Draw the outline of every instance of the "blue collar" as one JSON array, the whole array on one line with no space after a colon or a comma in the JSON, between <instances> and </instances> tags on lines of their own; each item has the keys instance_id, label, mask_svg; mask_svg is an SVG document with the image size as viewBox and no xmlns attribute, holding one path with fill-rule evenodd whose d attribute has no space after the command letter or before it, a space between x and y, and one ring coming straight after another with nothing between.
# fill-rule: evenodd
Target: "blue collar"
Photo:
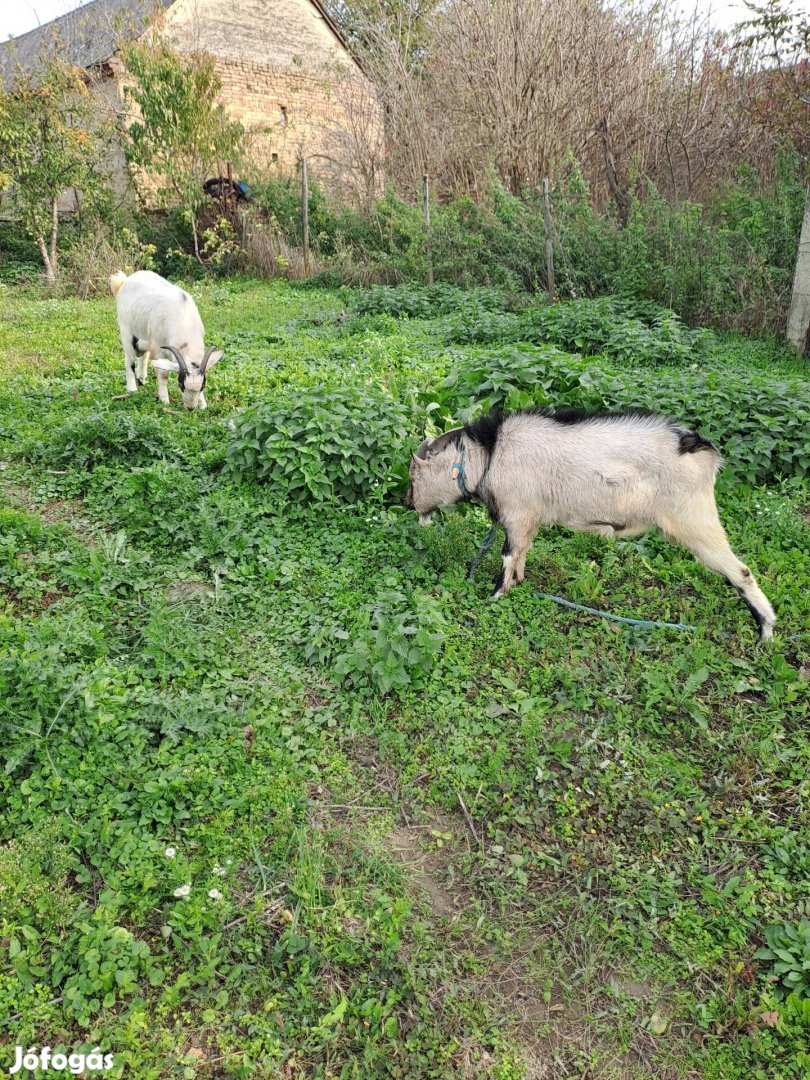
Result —
<instances>
[{"instance_id":1,"label":"blue collar","mask_svg":"<svg viewBox=\"0 0 810 1080\"><path fill-rule=\"evenodd\" d=\"M451 474L456 480L463 499L469 499L473 496L466 487L464 475L465 455L465 447L462 445L459 458L452 466Z\"/></svg>"}]
</instances>

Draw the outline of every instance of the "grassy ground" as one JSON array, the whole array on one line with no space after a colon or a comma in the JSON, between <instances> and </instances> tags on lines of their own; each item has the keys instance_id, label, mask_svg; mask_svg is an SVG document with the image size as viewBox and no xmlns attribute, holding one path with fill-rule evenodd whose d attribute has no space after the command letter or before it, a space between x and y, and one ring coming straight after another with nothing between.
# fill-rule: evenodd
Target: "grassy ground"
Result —
<instances>
[{"instance_id":1,"label":"grassy ground","mask_svg":"<svg viewBox=\"0 0 810 1080\"><path fill-rule=\"evenodd\" d=\"M615 544L558 530L537 538L528 578L541 589L623 614L697 624L696 634L629 629L553 606L523 586L497 605L488 601L495 551L468 582L464 571L487 526L479 510L449 514L425 530L390 497L335 509L288 505L271 484L236 483L221 472L234 414L265 392L302 398L324 378L380 385L408 405L415 443L424 425L423 394L487 347L448 345L441 320L345 316L348 294L251 283L194 286L211 341L228 351L209 379L207 414L160 408L150 389L127 399L111 298L83 303L4 289L0 294L0 756L0 1058L12 1065L14 1045L112 1050L118 1077L697 1078L774 1080L809 1076L810 988L798 978L787 1001L779 978L802 965L801 943L789 934L810 909L809 639L788 639L810 626L810 535L807 482L793 479L752 488L726 477L719 500L734 548L754 569L780 620L781 637L760 649L746 610L720 580L655 535ZM715 341L701 366L801 376L801 369L755 344ZM783 968L754 955L784 923ZM692 367L672 371L687 385Z\"/></svg>"}]
</instances>

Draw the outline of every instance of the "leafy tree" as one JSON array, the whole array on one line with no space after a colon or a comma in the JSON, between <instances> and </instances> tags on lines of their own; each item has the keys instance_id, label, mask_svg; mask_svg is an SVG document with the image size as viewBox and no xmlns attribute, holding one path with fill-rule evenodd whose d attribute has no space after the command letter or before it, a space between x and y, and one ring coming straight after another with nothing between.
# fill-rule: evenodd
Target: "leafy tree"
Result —
<instances>
[{"instance_id":1,"label":"leafy tree","mask_svg":"<svg viewBox=\"0 0 810 1080\"><path fill-rule=\"evenodd\" d=\"M213 58L201 52L183 57L162 43L145 41L130 44L123 50L124 60L135 82L124 90L127 98L134 107L134 117L126 129L125 146L128 162L159 182L158 197L164 204L177 203L188 220L193 236L195 257L201 261L198 228L199 214L205 199L203 184L218 161L232 161L240 156L247 135L240 123L230 120L217 99L221 86Z\"/></svg>"},{"instance_id":2,"label":"leafy tree","mask_svg":"<svg viewBox=\"0 0 810 1080\"><path fill-rule=\"evenodd\" d=\"M112 126L112 115L100 106L100 100L83 70L49 55L28 72L18 69L5 89L0 89L0 185L12 188L14 205L25 232L35 240L41 253L48 285L56 284L58 254L57 245L59 224L58 200L68 188L80 191L85 204L98 205L105 197L106 174L104 156Z\"/></svg>"}]
</instances>

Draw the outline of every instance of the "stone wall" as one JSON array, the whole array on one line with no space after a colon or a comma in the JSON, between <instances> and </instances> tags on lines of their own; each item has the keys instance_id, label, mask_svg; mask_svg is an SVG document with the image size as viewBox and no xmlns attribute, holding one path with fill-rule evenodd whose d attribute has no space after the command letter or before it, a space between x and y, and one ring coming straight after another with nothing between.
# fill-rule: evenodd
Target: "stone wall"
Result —
<instances>
[{"instance_id":1,"label":"stone wall","mask_svg":"<svg viewBox=\"0 0 810 1080\"><path fill-rule=\"evenodd\" d=\"M311 174L327 187L345 196L359 198L378 193L382 180L378 162L376 178L370 174L370 160L381 155L383 135L382 118L377 101L365 79L349 71L307 73L253 60L217 60L217 68L222 84L220 99L230 115L250 132L250 157L258 171L275 168L287 172L295 167L301 156L307 157Z\"/></svg>"},{"instance_id":2,"label":"stone wall","mask_svg":"<svg viewBox=\"0 0 810 1080\"><path fill-rule=\"evenodd\" d=\"M299 68L309 71L339 62L355 65L341 42L311 0L231 0L230 4L218 0L175 0L162 16L163 37L181 51L204 50L223 59L238 60L245 58L286 68Z\"/></svg>"}]
</instances>

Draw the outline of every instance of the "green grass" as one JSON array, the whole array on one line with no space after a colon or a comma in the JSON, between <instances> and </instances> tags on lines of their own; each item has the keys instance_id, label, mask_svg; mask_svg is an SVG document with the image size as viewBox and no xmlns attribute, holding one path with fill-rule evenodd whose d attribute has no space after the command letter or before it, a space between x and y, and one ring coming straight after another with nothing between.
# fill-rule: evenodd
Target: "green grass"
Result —
<instances>
[{"instance_id":1,"label":"green grass","mask_svg":"<svg viewBox=\"0 0 810 1080\"><path fill-rule=\"evenodd\" d=\"M490 553L471 582L464 575L487 526L480 509L446 514L427 530L401 507L397 488L359 505L286 504L272 486L233 481L223 469L235 414L263 396L301 401L315 385L373 386L408 408L415 444L430 421L425 406L455 368L485 363L487 347L447 344L445 314L419 319L353 314L351 294L250 281L194 286L211 342L227 349L209 381L207 413L159 407L150 388L126 399L113 300L49 300L39 292L2 288L0 322L0 959L0 1045L114 1051L117 1077L341 1077L568 1077L792 1080L810 1075L810 1005L781 985L762 949L768 927L797 924L810 907L808 698L810 657L810 627L810 496L806 481L785 473L763 488L741 484L731 466L718 496L734 549L752 566L777 612L780 633L770 647L758 648L749 614L722 582L656 535L613 544L556 529L538 537L527 567L535 587L620 614L698 625L697 634L630 629L555 607L524 586L496 605L488 599L498 555ZM766 377L771 354L781 377L807 378L770 346L717 337L704 368ZM618 365L630 384L637 370L628 359Z\"/></svg>"}]
</instances>

